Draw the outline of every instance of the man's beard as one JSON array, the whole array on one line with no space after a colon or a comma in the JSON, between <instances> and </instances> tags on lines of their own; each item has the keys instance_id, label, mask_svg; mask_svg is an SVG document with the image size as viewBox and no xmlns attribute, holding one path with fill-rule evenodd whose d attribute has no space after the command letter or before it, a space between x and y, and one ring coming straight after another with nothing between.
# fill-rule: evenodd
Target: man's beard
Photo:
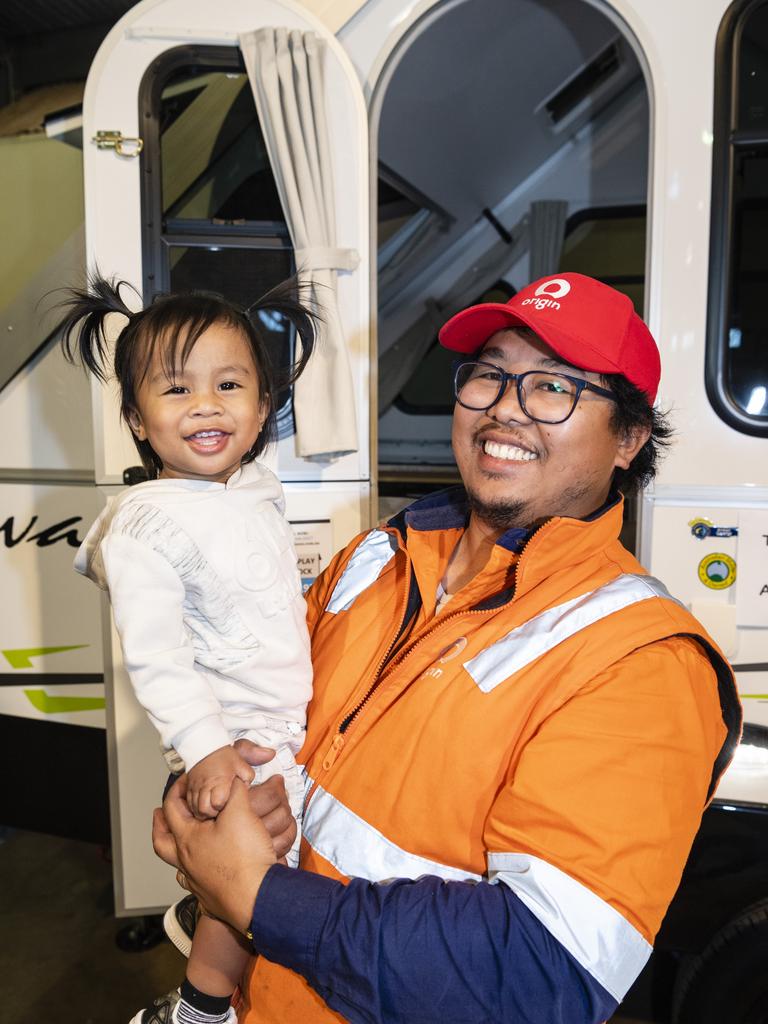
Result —
<instances>
[{"instance_id":1,"label":"man's beard","mask_svg":"<svg viewBox=\"0 0 768 1024\"><path fill-rule=\"evenodd\" d=\"M467 488L467 494L469 509L478 519L495 529L505 532L513 528L525 528L530 525L527 511L528 505L524 500L508 501L500 500L492 502L486 502L478 495Z\"/></svg>"},{"instance_id":2,"label":"man's beard","mask_svg":"<svg viewBox=\"0 0 768 1024\"><path fill-rule=\"evenodd\" d=\"M469 509L476 517L494 529L504 532L510 529L531 529L556 516L569 516L567 509L580 500L590 490L587 482L581 485L576 484L564 490L559 497L557 505L546 515L534 516L528 502L521 500L500 500L488 502L466 487Z\"/></svg>"}]
</instances>

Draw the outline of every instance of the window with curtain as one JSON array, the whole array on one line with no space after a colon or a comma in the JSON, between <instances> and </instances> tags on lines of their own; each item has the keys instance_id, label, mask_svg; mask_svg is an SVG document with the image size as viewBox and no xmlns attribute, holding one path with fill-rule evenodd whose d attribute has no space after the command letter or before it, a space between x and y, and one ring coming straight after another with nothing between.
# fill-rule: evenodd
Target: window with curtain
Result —
<instances>
[{"instance_id":1,"label":"window with curtain","mask_svg":"<svg viewBox=\"0 0 768 1024\"><path fill-rule=\"evenodd\" d=\"M145 299L164 291L206 290L216 292L244 307L294 272L293 250L240 51L234 48L180 47L165 53L147 70L140 96L143 119L143 207L145 250ZM262 316L261 329L271 343L278 365L287 366L293 357L293 330L279 315ZM278 399L278 428L281 438L293 433L292 397L287 389Z\"/></svg>"}]
</instances>

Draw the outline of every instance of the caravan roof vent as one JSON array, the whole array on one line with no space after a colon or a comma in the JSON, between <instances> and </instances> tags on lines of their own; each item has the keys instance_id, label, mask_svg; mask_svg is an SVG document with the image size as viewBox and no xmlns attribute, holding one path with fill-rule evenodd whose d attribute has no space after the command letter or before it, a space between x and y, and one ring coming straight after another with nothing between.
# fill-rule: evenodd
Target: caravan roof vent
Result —
<instances>
[{"instance_id":1,"label":"caravan roof vent","mask_svg":"<svg viewBox=\"0 0 768 1024\"><path fill-rule=\"evenodd\" d=\"M613 78L622 67L622 49L618 38L600 51L597 56L584 66L553 94L542 103L539 109L545 111L553 126L559 126L598 91L604 92L600 87Z\"/></svg>"}]
</instances>

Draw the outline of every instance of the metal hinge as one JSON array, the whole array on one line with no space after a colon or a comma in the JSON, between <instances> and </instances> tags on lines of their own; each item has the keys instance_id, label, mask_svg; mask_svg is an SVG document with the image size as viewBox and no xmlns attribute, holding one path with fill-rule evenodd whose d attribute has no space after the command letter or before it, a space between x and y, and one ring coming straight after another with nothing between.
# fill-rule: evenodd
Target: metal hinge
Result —
<instances>
[{"instance_id":1,"label":"metal hinge","mask_svg":"<svg viewBox=\"0 0 768 1024\"><path fill-rule=\"evenodd\" d=\"M118 155L126 157L136 157L141 153L144 143L142 138L136 137L124 137L120 131L98 131L92 139L99 149L113 149Z\"/></svg>"}]
</instances>

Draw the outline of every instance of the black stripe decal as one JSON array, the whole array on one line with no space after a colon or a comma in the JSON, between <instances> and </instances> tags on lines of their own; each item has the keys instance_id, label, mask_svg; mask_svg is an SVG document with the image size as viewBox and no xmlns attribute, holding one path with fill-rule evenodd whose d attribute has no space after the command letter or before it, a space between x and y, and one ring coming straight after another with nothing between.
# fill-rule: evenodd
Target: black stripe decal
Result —
<instances>
[{"instance_id":1,"label":"black stripe decal","mask_svg":"<svg viewBox=\"0 0 768 1024\"><path fill-rule=\"evenodd\" d=\"M43 673L28 674L16 673L0 673L0 686L27 686L40 687L62 685L88 685L104 683L104 674L65 674Z\"/></svg>"}]
</instances>

